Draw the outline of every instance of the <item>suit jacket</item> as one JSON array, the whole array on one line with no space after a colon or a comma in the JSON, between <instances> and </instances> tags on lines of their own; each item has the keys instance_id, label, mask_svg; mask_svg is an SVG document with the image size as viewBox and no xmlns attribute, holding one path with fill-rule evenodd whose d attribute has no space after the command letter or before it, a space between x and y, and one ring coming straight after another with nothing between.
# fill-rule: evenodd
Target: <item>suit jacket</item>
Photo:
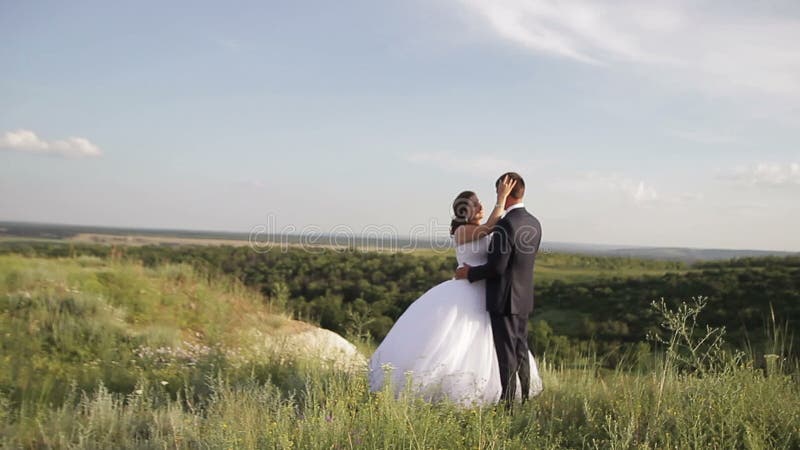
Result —
<instances>
[{"instance_id":1,"label":"suit jacket","mask_svg":"<svg viewBox=\"0 0 800 450\"><path fill-rule=\"evenodd\" d=\"M486 308L492 315L528 315L533 311L534 301L534 268L536 256L541 242L541 226L539 220L523 208L511 209L496 225L490 241L488 259L486 264L469 268L467 279L471 282L486 279Z\"/></svg>"}]
</instances>

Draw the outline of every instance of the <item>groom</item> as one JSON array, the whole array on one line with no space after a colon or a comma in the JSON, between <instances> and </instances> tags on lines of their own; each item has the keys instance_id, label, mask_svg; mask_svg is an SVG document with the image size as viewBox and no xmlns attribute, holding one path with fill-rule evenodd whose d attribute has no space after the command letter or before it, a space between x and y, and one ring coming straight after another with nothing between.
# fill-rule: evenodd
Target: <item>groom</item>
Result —
<instances>
[{"instance_id":1,"label":"groom","mask_svg":"<svg viewBox=\"0 0 800 450\"><path fill-rule=\"evenodd\" d=\"M525 209L522 202L525 191L524 179L513 171L500 176L496 183L496 188L505 176L517 182L504 204L505 214L493 229L487 264L473 267L466 265L456 270L456 279L467 279L471 282L486 280L486 308L490 314L494 341L497 352L502 390L501 397L510 408L515 395L517 375L522 389L521 396L523 402L528 399L530 384L530 364L528 353L527 334L528 317L532 312L534 303L533 280L535 259L541 240L541 226L539 221Z\"/></svg>"}]
</instances>

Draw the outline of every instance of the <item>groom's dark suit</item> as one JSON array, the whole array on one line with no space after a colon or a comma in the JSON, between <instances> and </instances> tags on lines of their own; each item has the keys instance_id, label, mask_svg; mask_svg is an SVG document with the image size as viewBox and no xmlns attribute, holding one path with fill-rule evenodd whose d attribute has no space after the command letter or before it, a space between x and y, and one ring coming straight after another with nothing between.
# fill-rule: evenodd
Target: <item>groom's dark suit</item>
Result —
<instances>
[{"instance_id":1,"label":"groom's dark suit","mask_svg":"<svg viewBox=\"0 0 800 450\"><path fill-rule=\"evenodd\" d=\"M494 228L486 264L470 268L467 277L470 282L486 279L486 307L490 314L494 340L498 358L503 399L509 402L515 397L516 383L517 374L522 388L522 398L527 400L530 383L530 365L528 356L527 331L528 316L532 313L534 302L534 270L535 260L541 240L541 226L539 221L521 206L510 209Z\"/></svg>"}]
</instances>

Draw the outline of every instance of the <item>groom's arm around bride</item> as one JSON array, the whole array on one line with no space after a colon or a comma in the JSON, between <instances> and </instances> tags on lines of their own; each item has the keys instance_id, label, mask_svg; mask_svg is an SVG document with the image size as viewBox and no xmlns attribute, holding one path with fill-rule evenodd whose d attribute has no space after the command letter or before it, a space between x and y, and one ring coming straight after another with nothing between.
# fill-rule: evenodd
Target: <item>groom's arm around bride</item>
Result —
<instances>
[{"instance_id":1,"label":"groom's arm around bride","mask_svg":"<svg viewBox=\"0 0 800 450\"><path fill-rule=\"evenodd\" d=\"M486 263L480 266L471 267L467 265L461 269L461 274L456 274L458 279L462 275L471 282L482 280L489 280L492 284L503 281L508 282L510 280L503 276L508 269L512 253L510 242L510 237L511 231L507 218L503 218L496 225L492 232L487 259ZM503 313L505 304L505 300L504 296L488 295L489 291L487 289L486 307L487 311L495 313Z\"/></svg>"}]
</instances>

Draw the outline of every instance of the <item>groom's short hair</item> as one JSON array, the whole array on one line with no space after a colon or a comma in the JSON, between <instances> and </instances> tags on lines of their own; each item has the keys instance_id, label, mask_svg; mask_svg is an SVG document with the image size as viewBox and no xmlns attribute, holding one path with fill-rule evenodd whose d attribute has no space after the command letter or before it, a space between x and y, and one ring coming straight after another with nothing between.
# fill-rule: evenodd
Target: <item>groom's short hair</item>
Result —
<instances>
[{"instance_id":1,"label":"groom's short hair","mask_svg":"<svg viewBox=\"0 0 800 450\"><path fill-rule=\"evenodd\" d=\"M525 184L523 178L518 173L514 172L507 172L500 176L497 180L495 184L497 188L504 177L508 177L511 179L516 181L516 183L510 194L511 198L519 199L523 198L525 191Z\"/></svg>"}]
</instances>

